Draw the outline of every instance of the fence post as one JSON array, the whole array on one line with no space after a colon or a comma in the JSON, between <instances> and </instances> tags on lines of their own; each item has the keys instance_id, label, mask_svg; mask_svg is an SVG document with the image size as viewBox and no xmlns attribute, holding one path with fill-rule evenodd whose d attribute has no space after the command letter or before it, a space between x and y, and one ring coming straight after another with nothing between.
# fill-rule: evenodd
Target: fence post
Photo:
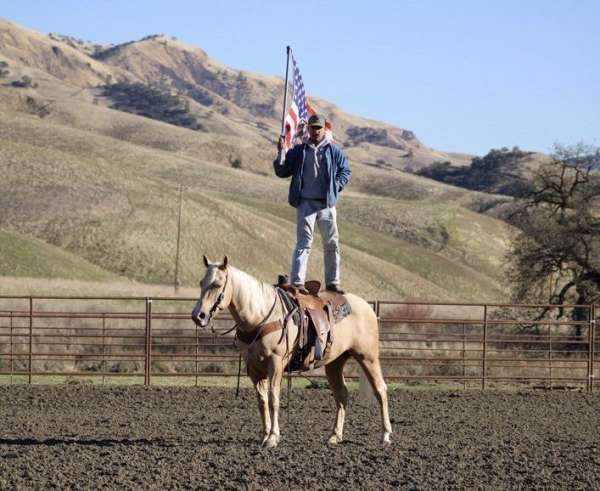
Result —
<instances>
[{"instance_id":1,"label":"fence post","mask_svg":"<svg viewBox=\"0 0 600 491\"><path fill-rule=\"evenodd\" d=\"M152 308L152 298L146 296L146 324L145 347L145 374L144 385L151 385L151 330Z\"/></svg>"},{"instance_id":2,"label":"fence post","mask_svg":"<svg viewBox=\"0 0 600 491\"><path fill-rule=\"evenodd\" d=\"M13 384L14 364L14 358L13 337L13 313L11 310L10 315L10 382L11 386Z\"/></svg>"},{"instance_id":3,"label":"fence post","mask_svg":"<svg viewBox=\"0 0 600 491\"><path fill-rule=\"evenodd\" d=\"M587 392L593 392L594 372L594 357L595 351L594 347L595 343L595 326L596 322L595 313L595 304L591 304L589 312L588 342L588 361Z\"/></svg>"},{"instance_id":4,"label":"fence post","mask_svg":"<svg viewBox=\"0 0 600 491\"><path fill-rule=\"evenodd\" d=\"M461 352L462 360L462 366L463 386L463 390L466 390L467 385L466 374L466 363L465 359L466 353L466 347L465 338L466 334L465 325L463 322L462 327L462 354Z\"/></svg>"},{"instance_id":5,"label":"fence post","mask_svg":"<svg viewBox=\"0 0 600 491\"><path fill-rule=\"evenodd\" d=\"M199 330L197 327L195 330L196 337L195 354L195 385L197 388L198 384L198 369L199 343Z\"/></svg>"},{"instance_id":6,"label":"fence post","mask_svg":"<svg viewBox=\"0 0 600 491\"><path fill-rule=\"evenodd\" d=\"M28 364L28 383L31 384L32 382L32 346L33 312L33 299L30 295L29 300L29 341Z\"/></svg>"},{"instance_id":7,"label":"fence post","mask_svg":"<svg viewBox=\"0 0 600 491\"><path fill-rule=\"evenodd\" d=\"M377 325L377 329L379 340L379 348L381 351L381 344L382 346L381 337L381 329L382 327L380 317L380 302L379 300L375 300L373 304L373 308L376 316ZM288 415L288 419L289 417L289 410L287 411ZM288 408L289 406L289 399L288 401ZM289 391L288 389L288 393L289 395Z\"/></svg>"},{"instance_id":8,"label":"fence post","mask_svg":"<svg viewBox=\"0 0 600 491\"><path fill-rule=\"evenodd\" d=\"M106 384L105 383L106 363L106 328L105 324L106 318L106 314L104 311L102 314L102 360L101 364L102 380L102 385Z\"/></svg>"},{"instance_id":9,"label":"fence post","mask_svg":"<svg viewBox=\"0 0 600 491\"><path fill-rule=\"evenodd\" d=\"M592 359L591 368L592 372L591 387L591 391L593 391L594 385L595 355L595 342L596 344L595 337L596 315L596 311L595 304L593 304L592 307L592 313L594 322L592 327Z\"/></svg>"},{"instance_id":10,"label":"fence post","mask_svg":"<svg viewBox=\"0 0 600 491\"><path fill-rule=\"evenodd\" d=\"M483 333L482 359L482 390L485 390L486 386L486 348L487 338L488 316L488 312L487 305L484 305Z\"/></svg>"},{"instance_id":11,"label":"fence post","mask_svg":"<svg viewBox=\"0 0 600 491\"><path fill-rule=\"evenodd\" d=\"M552 376L553 378L552 365L553 352L552 337L551 326L549 323L548 328L549 349L548 356L549 378L550 389L552 390L553 388L553 383Z\"/></svg>"}]
</instances>

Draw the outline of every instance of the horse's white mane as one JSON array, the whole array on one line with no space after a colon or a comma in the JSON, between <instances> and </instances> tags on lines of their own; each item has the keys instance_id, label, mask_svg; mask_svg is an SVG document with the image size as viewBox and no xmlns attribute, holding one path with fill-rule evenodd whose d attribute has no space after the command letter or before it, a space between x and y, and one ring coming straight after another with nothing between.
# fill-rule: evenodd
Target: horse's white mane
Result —
<instances>
[{"instance_id":1,"label":"horse's white mane","mask_svg":"<svg viewBox=\"0 0 600 491\"><path fill-rule=\"evenodd\" d=\"M244 314L249 318L266 316L273 304L275 292L271 284L261 282L249 274L231 266L228 266L228 274L233 285L236 297L235 300L237 308L240 310L240 314Z\"/></svg>"}]
</instances>

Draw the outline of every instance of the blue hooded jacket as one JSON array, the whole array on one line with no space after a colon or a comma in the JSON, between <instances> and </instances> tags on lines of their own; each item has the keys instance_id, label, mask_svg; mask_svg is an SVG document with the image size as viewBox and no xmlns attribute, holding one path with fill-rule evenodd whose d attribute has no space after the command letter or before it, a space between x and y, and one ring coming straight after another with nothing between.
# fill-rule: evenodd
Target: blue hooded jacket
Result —
<instances>
[{"instance_id":1,"label":"blue hooded jacket","mask_svg":"<svg viewBox=\"0 0 600 491\"><path fill-rule=\"evenodd\" d=\"M347 184L351 173L347 159L340 148L332 143L328 143L324 153L326 160L326 167L329 184L326 199L326 207L334 207L338 199L339 194ZM286 178L292 176L289 190L288 201L291 206L298 207L301 201L302 177L306 148L306 144L300 144L295 146L286 153L284 162L281 166L277 157L273 163L275 174L281 178Z\"/></svg>"}]
</instances>

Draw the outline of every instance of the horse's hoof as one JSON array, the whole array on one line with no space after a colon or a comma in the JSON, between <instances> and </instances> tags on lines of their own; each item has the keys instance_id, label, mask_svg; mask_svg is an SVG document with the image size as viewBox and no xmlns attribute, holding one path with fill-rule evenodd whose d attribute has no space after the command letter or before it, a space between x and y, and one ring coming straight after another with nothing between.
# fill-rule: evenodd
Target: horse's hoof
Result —
<instances>
[{"instance_id":1,"label":"horse's hoof","mask_svg":"<svg viewBox=\"0 0 600 491\"><path fill-rule=\"evenodd\" d=\"M331 445L336 445L342 442L342 437L335 434L332 434L328 440L328 444Z\"/></svg>"},{"instance_id":2,"label":"horse's hoof","mask_svg":"<svg viewBox=\"0 0 600 491\"><path fill-rule=\"evenodd\" d=\"M387 446L391 445L390 433L385 433L383 436L382 440L382 444L385 446Z\"/></svg>"},{"instance_id":3,"label":"horse's hoof","mask_svg":"<svg viewBox=\"0 0 600 491\"><path fill-rule=\"evenodd\" d=\"M277 446L279 442L280 437L276 435L270 435L266 440L263 445L264 448L273 448Z\"/></svg>"},{"instance_id":4,"label":"horse's hoof","mask_svg":"<svg viewBox=\"0 0 600 491\"><path fill-rule=\"evenodd\" d=\"M269 436L267 435L263 437L260 443L260 447L264 447L265 446Z\"/></svg>"}]
</instances>

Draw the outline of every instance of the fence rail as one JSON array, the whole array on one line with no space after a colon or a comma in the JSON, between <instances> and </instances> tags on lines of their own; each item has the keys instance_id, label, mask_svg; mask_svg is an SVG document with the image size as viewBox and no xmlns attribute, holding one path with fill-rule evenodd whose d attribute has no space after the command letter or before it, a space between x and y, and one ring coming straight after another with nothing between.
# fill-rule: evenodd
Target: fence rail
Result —
<instances>
[{"instance_id":1,"label":"fence rail","mask_svg":"<svg viewBox=\"0 0 600 491\"><path fill-rule=\"evenodd\" d=\"M195 298L108 297L18 297L0 296L0 380L21 380L24 376L29 383L37 376L108 377L136 376L151 385L153 377L193 377L197 384L200 377L237 376L239 357L232 334L221 336L231 327L232 319L225 315L217 316L214 333L197 329L191 321L190 314ZM596 335L596 307L592 305L563 305L564 317L537 319L540 309L557 307L544 305L466 304L373 301L372 305L379 319L381 359L385 378L390 381L459 383L485 388L499 384L536 384L545 387L578 386L592 392L600 370L595 362L600 348L600 341ZM350 377L357 376L358 365L350 363L345 373ZM323 376L317 370L311 376Z\"/></svg>"}]
</instances>

